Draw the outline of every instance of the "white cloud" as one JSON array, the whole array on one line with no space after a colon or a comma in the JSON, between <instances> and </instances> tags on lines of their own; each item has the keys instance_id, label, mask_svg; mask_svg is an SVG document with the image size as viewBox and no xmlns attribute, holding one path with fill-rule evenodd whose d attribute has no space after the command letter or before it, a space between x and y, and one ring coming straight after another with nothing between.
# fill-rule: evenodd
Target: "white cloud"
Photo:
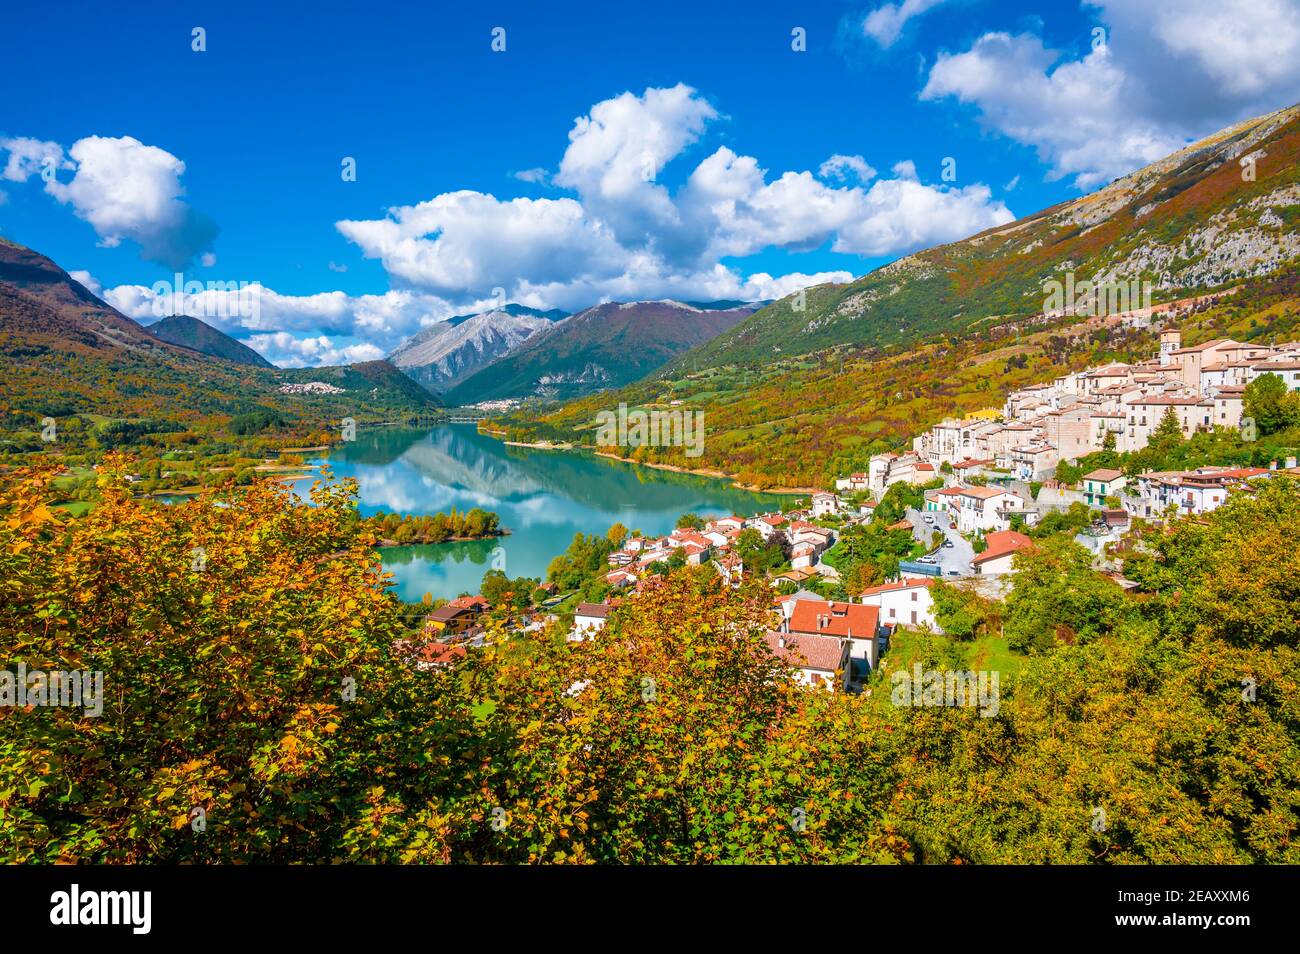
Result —
<instances>
[{"instance_id":1,"label":"white cloud","mask_svg":"<svg viewBox=\"0 0 1300 954\"><path fill-rule=\"evenodd\" d=\"M1035 147L1054 178L1071 177L1078 188L1089 189L1143 165L1236 121L1293 103L1300 84L1300 0L1097 0L1093 4L1106 26L1105 37L1076 59L1050 49L1036 35L993 32L980 36L966 52L939 54L920 97L932 101L948 97L976 106L985 124L1018 141Z\"/></svg>"},{"instance_id":2,"label":"white cloud","mask_svg":"<svg viewBox=\"0 0 1300 954\"><path fill-rule=\"evenodd\" d=\"M869 189L828 187L807 173L788 172L770 183L751 157L739 157L724 147L700 164L687 187L684 202L706 206L712 218L713 239L707 252L716 257L750 255L772 245L793 250L814 248L832 240L834 251L871 256L887 255L956 239L1014 219L1003 203L992 200L988 187L977 185L958 190L920 184L912 161L901 161L892 168L897 178L875 181Z\"/></svg>"},{"instance_id":3,"label":"white cloud","mask_svg":"<svg viewBox=\"0 0 1300 954\"><path fill-rule=\"evenodd\" d=\"M661 271L654 259L642 258L627 272L599 282L579 283L554 283L546 285L523 285L515 300L536 307L561 307L572 311L603 301L676 299L703 300L736 299L753 301L781 297L808 285L851 281L854 276L846 271L821 272L812 274L791 273L775 278L766 273L757 273L743 278L734 271L720 264L699 271L674 273Z\"/></svg>"},{"instance_id":4,"label":"white cloud","mask_svg":"<svg viewBox=\"0 0 1300 954\"><path fill-rule=\"evenodd\" d=\"M326 335L361 338L387 353L405 338L426 325L442 320L456 313L486 307L487 301L452 302L430 295L395 289L380 295L350 296L340 290L303 296L286 295L255 284L248 289L207 289L185 296L182 311L244 341L257 334L287 332L297 337ZM164 282L150 287L126 284L98 292L105 301L133 319L149 324L174 310L170 286Z\"/></svg>"},{"instance_id":5,"label":"white cloud","mask_svg":"<svg viewBox=\"0 0 1300 954\"><path fill-rule=\"evenodd\" d=\"M912 176L876 182L864 197L864 213L840 231L834 250L864 255L884 255L898 248L915 249L953 241L1014 220L1015 216L1001 201L994 200L987 185L977 184L957 189L938 189L922 184Z\"/></svg>"},{"instance_id":6,"label":"white cloud","mask_svg":"<svg viewBox=\"0 0 1300 954\"><path fill-rule=\"evenodd\" d=\"M1263 96L1273 103L1280 92L1288 106L1294 100L1300 71L1300 5L1293 0L1097 0L1092 4L1102 9L1107 20L1114 25L1112 43L1126 68L1150 65L1140 45L1155 39L1155 53L1178 60L1206 84L1206 92L1219 89L1225 102ZM1171 91L1185 90L1176 70L1164 72Z\"/></svg>"},{"instance_id":7,"label":"white cloud","mask_svg":"<svg viewBox=\"0 0 1300 954\"><path fill-rule=\"evenodd\" d=\"M62 146L56 142L39 140L25 137L0 138L0 150L7 151L8 157L0 178L15 182L26 182L31 176L40 174L47 166L56 170L72 168L72 164L66 159Z\"/></svg>"},{"instance_id":8,"label":"white cloud","mask_svg":"<svg viewBox=\"0 0 1300 954\"><path fill-rule=\"evenodd\" d=\"M919 181L918 173L914 161L910 160L902 160L894 164L891 171L899 178L914 181Z\"/></svg>"},{"instance_id":9,"label":"white cloud","mask_svg":"<svg viewBox=\"0 0 1300 954\"><path fill-rule=\"evenodd\" d=\"M639 240L648 225L671 226L679 220L666 188L653 180L663 168L701 135L707 122L719 114L690 87L680 83L668 89L649 88L641 97L628 92L596 104L587 116L579 117L569 135L569 142L554 180L556 185L577 190L586 209L609 224L617 238L623 242Z\"/></svg>"},{"instance_id":10,"label":"white cloud","mask_svg":"<svg viewBox=\"0 0 1300 954\"><path fill-rule=\"evenodd\" d=\"M872 167L859 155L849 155L835 154L821 164L818 170L818 175L824 179L834 179L843 182L851 176L855 178L860 182L866 183L876 175L876 170Z\"/></svg>"},{"instance_id":11,"label":"white cloud","mask_svg":"<svg viewBox=\"0 0 1300 954\"><path fill-rule=\"evenodd\" d=\"M889 47L898 39L905 25L912 19L939 5L944 0L903 0L899 3L888 3L868 13L864 18L862 24L863 33L874 40L882 47Z\"/></svg>"},{"instance_id":12,"label":"white cloud","mask_svg":"<svg viewBox=\"0 0 1300 954\"><path fill-rule=\"evenodd\" d=\"M345 264L340 264L330 261L328 265L329 270L340 273L346 273L349 267Z\"/></svg>"},{"instance_id":13,"label":"white cloud","mask_svg":"<svg viewBox=\"0 0 1300 954\"><path fill-rule=\"evenodd\" d=\"M362 248L367 257L378 258L396 282L443 294L490 296L493 288L502 286L508 294L516 284L612 277L626 266L628 255L605 224L588 217L580 203L572 199L518 199L503 201L481 192L462 191L443 194L417 205L390 209L387 219L337 222L338 231Z\"/></svg>"},{"instance_id":14,"label":"white cloud","mask_svg":"<svg viewBox=\"0 0 1300 954\"><path fill-rule=\"evenodd\" d=\"M772 247L801 252L832 243L838 251L886 256L1010 221L1011 213L982 187L957 189L919 184L912 163L897 163L895 174L912 182L903 190L896 179L861 187L875 172L860 155L834 155L818 168L823 178L856 176L860 184L831 186L808 172L787 171L771 179L755 158L720 147L697 164L675 195L655 177L698 139L717 111L690 88L680 85L607 99L576 121L554 184L573 190L577 197L503 200L473 191L448 192L417 205L393 208L384 219L339 222L336 227L369 257L379 259L395 284L447 298L489 297L498 286L510 299L541 307L581 308L601 300L670 297L707 298L744 297L758 277L748 280L719 260L751 255ZM764 288L781 280L763 276Z\"/></svg>"},{"instance_id":15,"label":"white cloud","mask_svg":"<svg viewBox=\"0 0 1300 954\"><path fill-rule=\"evenodd\" d=\"M1087 189L1157 159L1183 146L1185 139L1151 124L1126 122L1133 96L1127 75L1115 65L1109 46L1099 46L1081 60L1065 62L1051 69L1059 54L1046 48L1037 36L991 33L980 37L969 51L954 55L941 54L931 71L921 99L937 99L948 95L980 106L984 121L1020 142L1036 145L1042 161L1053 165L1052 177L1073 176L1078 188Z\"/></svg>"},{"instance_id":16,"label":"white cloud","mask_svg":"<svg viewBox=\"0 0 1300 954\"><path fill-rule=\"evenodd\" d=\"M92 225L105 247L116 247L126 238L140 244L142 257L175 268L182 268L209 247L217 232L216 226L182 200L184 190L180 181L186 164L166 151L130 137L112 138L93 136L78 140L68 152L77 170L71 182L49 181L44 189L59 201L71 205L76 215Z\"/></svg>"},{"instance_id":17,"label":"white cloud","mask_svg":"<svg viewBox=\"0 0 1300 954\"><path fill-rule=\"evenodd\" d=\"M102 298L104 291L101 284L89 271L83 270L70 270L68 273L73 279L81 284L94 294Z\"/></svg>"},{"instance_id":18,"label":"white cloud","mask_svg":"<svg viewBox=\"0 0 1300 954\"><path fill-rule=\"evenodd\" d=\"M756 273L747 278L739 295L719 296L723 298L741 298L752 301L773 300L783 298L803 288L829 283L844 284L852 281L856 276L846 271L836 271L811 274L799 273L788 273L776 278L767 273Z\"/></svg>"},{"instance_id":19,"label":"white cloud","mask_svg":"<svg viewBox=\"0 0 1300 954\"><path fill-rule=\"evenodd\" d=\"M537 167L518 171L512 173L513 177L521 181L533 184L545 184L549 182L549 172L545 168Z\"/></svg>"},{"instance_id":20,"label":"white cloud","mask_svg":"<svg viewBox=\"0 0 1300 954\"><path fill-rule=\"evenodd\" d=\"M373 344L361 343L338 346L328 336L297 338L286 332L255 334L243 342L274 364L283 367L300 367L348 364L384 358L384 352Z\"/></svg>"}]
</instances>

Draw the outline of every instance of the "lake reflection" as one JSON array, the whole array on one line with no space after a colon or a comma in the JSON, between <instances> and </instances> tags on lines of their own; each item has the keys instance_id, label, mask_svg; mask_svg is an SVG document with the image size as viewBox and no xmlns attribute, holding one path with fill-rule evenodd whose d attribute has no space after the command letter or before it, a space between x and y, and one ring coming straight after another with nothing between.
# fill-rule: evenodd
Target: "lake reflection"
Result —
<instances>
[{"instance_id":1,"label":"lake reflection","mask_svg":"<svg viewBox=\"0 0 1300 954\"><path fill-rule=\"evenodd\" d=\"M603 534L615 521L650 534L668 533L682 513L693 511L704 515L751 514L778 508L788 498L733 489L722 481L635 466L580 453L512 447L478 432L472 425L443 425L432 430L380 429L358 432L356 441L333 451L326 460L336 476L358 480L361 512L365 516L381 511L424 515L454 509L465 511L477 507L497 512L511 534L500 539L385 549L384 566L393 575L397 593L403 600L416 601L426 592L449 598L464 592L477 592L484 573L494 565L493 550L502 547L495 561L509 576L543 577L551 559L566 548L576 532ZM311 482L304 480L294 488L303 493Z\"/></svg>"}]
</instances>

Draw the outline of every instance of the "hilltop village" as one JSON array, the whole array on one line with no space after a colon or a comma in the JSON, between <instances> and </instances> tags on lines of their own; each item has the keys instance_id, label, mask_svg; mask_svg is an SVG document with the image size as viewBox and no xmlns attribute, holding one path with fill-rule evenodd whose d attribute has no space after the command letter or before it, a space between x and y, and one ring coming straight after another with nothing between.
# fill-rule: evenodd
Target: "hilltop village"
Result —
<instances>
[{"instance_id":1,"label":"hilltop village","mask_svg":"<svg viewBox=\"0 0 1300 954\"><path fill-rule=\"evenodd\" d=\"M1098 453L1125 454L1144 450L1164 432L1182 440L1220 428L1238 430L1250 441L1254 424L1244 411L1246 388L1264 374L1280 377L1287 392L1300 391L1300 341L1272 347L1223 339L1183 348L1180 331L1163 330L1158 354L1136 364L1110 363L1008 393L1001 409L940 423L913 439L911 452L874 455L865 471L839 477L833 491L815 492L786 511L705 519L686 514L672 533L652 538L630 531L611 539L601 570L583 591L601 593L600 600L577 599L550 581L537 585L537 612L520 616L520 628L538 630L572 616L565 638L578 642L597 637L626 598L675 568L709 566L727 586L757 575L773 587L768 647L796 671L801 682L837 690L860 690L900 627L945 632L936 614L936 588L953 587L988 600L1003 600L1013 587L1018 554L1036 546L1032 534L1046 522L1075 531L1073 539L1092 555L1094 568L1128 589L1114 555L1133 523L1209 513L1254 481L1283 473L1300 476L1294 457L1266 466L1203 466L1181 471L1148 470L1133 475L1118 467L1095 467L1063 480L1076 462ZM413 655L419 665L449 665L482 638L491 603L480 595L465 595L428 615L428 642Z\"/></svg>"}]
</instances>

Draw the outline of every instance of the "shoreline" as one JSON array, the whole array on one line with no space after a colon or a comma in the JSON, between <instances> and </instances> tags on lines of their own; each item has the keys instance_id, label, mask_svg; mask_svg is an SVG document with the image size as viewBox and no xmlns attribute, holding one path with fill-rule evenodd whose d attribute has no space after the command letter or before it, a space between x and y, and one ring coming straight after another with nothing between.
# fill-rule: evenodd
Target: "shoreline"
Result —
<instances>
[{"instance_id":1,"label":"shoreline","mask_svg":"<svg viewBox=\"0 0 1300 954\"><path fill-rule=\"evenodd\" d=\"M807 495L820 492L820 488L801 487L789 488L782 487L774 488L764 488L740 483L734 475L704 468L687 468L674 465L645 462L623 457L608 452L592 451L595 456L643 467L693 475L728 481L732 488L750 492L780 495Z\"/></svg>"},{"instance_id":2,"label":"shoreline","mask_svg":"<svg viewBox=\"0 0 1300 954\"><path fill-rule=\"evenodd\" d=\"M572 443L566 442L554 443L546 441L538 442L524 442L504 440L498 437L504 445L511 446L547 450L572 450L576 448ZM493 433L491 436L496 437Z\"/></svg>"},{"instance_id":3,"label":"shoreline","mask_svg":"<svg viewBox=\"0 0 1300 954\"><path fill-rule=\"evenodd\" d=\"M453 536L435 542L415 541L407 543L399 543L390 539L383 539L373 545L371 549L390 549L415 546L437 546L445 544L460 542L471 542L496 539L511 535L512 531L504 529L496 533L484 536Z\"/></svg>"}]
</instances>

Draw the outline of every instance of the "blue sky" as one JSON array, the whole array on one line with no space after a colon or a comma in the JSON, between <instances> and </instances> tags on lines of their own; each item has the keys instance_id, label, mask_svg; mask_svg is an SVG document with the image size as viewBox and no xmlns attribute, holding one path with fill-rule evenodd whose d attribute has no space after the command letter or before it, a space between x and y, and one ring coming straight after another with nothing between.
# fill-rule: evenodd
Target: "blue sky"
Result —
<instances>
[{"instance_id":1,"label":"blue sky","mask_svg":"<svg viewBox=\"0 0 1300 954\"><path fill-rule=\"evenodd\" d=\"M572 310L606 299L776 297L811 281L844 280L921 247L952 240L1081 194L1222 125L1300 100L1300 15L1296 0L1100 0L1097 4L902 0L894 3L572 4L416 5L320 2L303 14L252 4L8 5L0 14L0 57L24 85L0 109L0 233L49 255L135 318L153 320L153 285L182 268L187 279L261 283L258 315L201 315L284 365L378 357L423 324L487 305L499 287L507 299ZM344 156L356 159L356 181L340 176ZM505 28L505 51L492 51L494 27ZM205 29L206 51L192 50L194 27ZM794 28L806 30L806 51L792 50Z\"/></svg>"}]
</instances>

